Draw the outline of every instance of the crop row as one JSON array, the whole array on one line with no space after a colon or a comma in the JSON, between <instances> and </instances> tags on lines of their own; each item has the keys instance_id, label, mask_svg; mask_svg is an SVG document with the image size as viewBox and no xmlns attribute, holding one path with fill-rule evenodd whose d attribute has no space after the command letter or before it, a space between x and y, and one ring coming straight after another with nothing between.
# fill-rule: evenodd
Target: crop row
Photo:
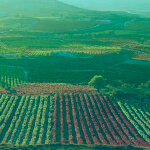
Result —
<instances>
[{"instance_id":1,"label":"crop row","mask_svg":"<svg viewBox=\"0 0 150 150\"><path fill-rule=\"evenodd\" d=\"M22 145L28 144L32 145L36 144L40 144L47 143L47 144L51 143L51 130L52 123L51 125L52 115L53 103L52 98L51 98L47 96L27 96L23 95L21 99L17 109L14 116L13 117L9 127L5 134L4 139L3 137L2 143L19 144L24 144Z\"/></svg>"},{"instance_id":2,"label":"crop row","mask_svg":"<svg viewBox=\"0 0 150 150\"><path fill-rule=\"evenodd\" d=\"M136 126L132 126L131 118L127 118L125 114L121 110L118 104L114 103L111 99L112 98L108 99L105 95L104 97L99 94L95 93L89 94L85 94L81 93L79 94L73 93L75 94L55 94L55 102L53 116L53 140L52 138L53 143L60 143L65 144L63 143L88 144L99 144L122 145L146 146L149 146L147 138L143 137L137 130ZM149 123L146 120L146 113L144 118L143 114L138 114L141 119L146 122L145 129L147 134L149 133L148 128ZM132 117L132 121L136 120Z\"/></svg>"},{"instance_id":3,"label":"crop row","mask_svg":"<svg viewBox=\"0 0 150 150\"><path fill-rule=\"evenodd\" d=\"M127 103L123 104L120 102L118 102L118 106L119 105L121 109L124 114L135 128L145 141L150 142L150 118L145 112L140 109L136 108L133 106L128 105Z\"/></svg>"},{"instance_id":4,"label":"crop row","mask_svg":"<svg viewBox=\"0 0 150 150\"><path fill-rule=\"evenodd\" d=\"M62 51L74 54L104 54L110 52L115 53L115 52L120 50L120 47L99 47L101 48L97 47L84 47L84 49L79 48L75 47L71 49L68 47L69 48L59 49L43 50L39 50L27 52L26 55L31 56L48 56L56 54L57 56L57 52L58 54L61 50ZM80 45L83 46L85 45ZM70 44L69 46L71 46Z\"/></svg>"},{"instance_id":5,"label":"crop row","mask_svg":"<svg viewBox=\"0 0 150 150\"><path fill-rule=\"evenodd\" d=\"M0 82L2 85L4 87L9 86L7 87L15 86L19 85L26 82L26 81L23 68L10 66L0 66Z\"/></svg>"},{"instance_id":6,"label":"crop row","mask_svg":"<svg viewBox=\"0 0 150 150\"><path fill-rule=\"evenodd\" d=\"M53 143L70 144L86 144L90 145L92 144L115 145L122 145L145 146L150 146L149 142L150 137L149 130L150 123L149 108L143 107L139 108L136 106L132 106L118 102L119 103L114 102L111 97L102 96L98 93L95 92L91 93L66 93L52 94L51 96L45 95L36 96L30 95L17 96L1 95L0 98L0 134L2 135L0 138L0 142L5 143L21 145L49 144Z\"/></svg>"},{"instance_id":7,"label":"crop row","mask_svg":"<svg viewBox=\"0 0 150 150\"><path fill-rule=\"evenodd\" d=\"M7 124L7 122L9 118L12 113L13 109L15 106L16 102L18 99L19 98L15 96L11 96L11 97L6 95L2 95L0 99L0 135Z\"/></svg>"},{"instance_id":8,"label":"crop row","mask_svg":"<svg viewBox=\"0 0 150 150\"><path fill-rule=\"evenodd\" d=\"M49 56L51 52L52 51L44 51L40 50L42 51L35 50L37 51L32 51L27 53L28 56Z\"/></svg>"}]
</instances>

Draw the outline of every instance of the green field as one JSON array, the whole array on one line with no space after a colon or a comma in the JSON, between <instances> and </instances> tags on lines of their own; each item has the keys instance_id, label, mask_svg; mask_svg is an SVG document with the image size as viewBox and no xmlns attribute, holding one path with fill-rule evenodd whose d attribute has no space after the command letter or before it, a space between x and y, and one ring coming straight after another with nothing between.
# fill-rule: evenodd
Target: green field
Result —
<instances>
[{"instance_id":1,"label":"green field","mask_svg":"<svg viewBox=\"0 0 150 150\"><path fill-rule=\"evenodd\" d=\"M128 150L135 149L148 150L150 147L150 46L150 18L120 11L96 11L83 9L68 5L56 0L27 0L24 4L19 0L1 0L0 9L0 149L28 150L51 149L101 149ZM100 75L104 78L105 86L99 90L88 84L95 75Z\"/></svg>"}]
</instances>

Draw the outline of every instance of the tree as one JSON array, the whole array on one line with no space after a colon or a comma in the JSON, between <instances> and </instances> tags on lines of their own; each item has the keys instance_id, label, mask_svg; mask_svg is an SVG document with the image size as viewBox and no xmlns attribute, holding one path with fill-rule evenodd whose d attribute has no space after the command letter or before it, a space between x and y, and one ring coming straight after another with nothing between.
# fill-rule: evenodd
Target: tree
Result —
<instances>
[{"instance_id":1,"label":"tree","mask_svg":"<svg viewBox=\"0 0 150 150\"><path fill-rule=\"evenodd\" d=\"M105 85L105 81L106 81L103 77L99 75L95 75L88 84L91 86L92 86L98 90L99 93L100 89L104 87Z\"/></svg>"}]
</instances>

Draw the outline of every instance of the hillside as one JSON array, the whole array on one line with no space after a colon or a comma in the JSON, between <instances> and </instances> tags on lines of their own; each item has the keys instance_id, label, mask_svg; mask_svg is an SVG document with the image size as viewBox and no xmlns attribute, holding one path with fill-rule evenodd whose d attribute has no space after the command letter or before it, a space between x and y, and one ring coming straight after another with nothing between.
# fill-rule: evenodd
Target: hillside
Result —
<instances>
[{"instance_id":1,"label":"hillside","mask_svg":"<svg viewBox=\"0 0 150 150\"><path fill-rule=\"evenodd\" d=\"M118 0L92 0L94 1L88 0L78 0L74 1L68 0L64 0L64 2L65 2L72 5L82 8L84 8L92 10L109 11L107 10L116 11L124 11L138 14L146 16L150 14L150 8L149 10L150 1L148 0L144 0L140 1L136 0L120 0L122 1Z\"/></svg>"},{"instance_id":2,"label":"hillside","mask_svg":"<svg viewBox=\"0 0 150 150\"><path fill-rule=\"evenodd\" d=\"M74 14L75 13L82 11L82 9L77 8L63 3L56 0L21 0L2 0L0 6L0 15L4 16L6 15L10 16L11 15L18 15L23 16L36 17L45 16L54 17L58 15L58 14L60 15L72 13Z\"/></svg>"}]
</instances>

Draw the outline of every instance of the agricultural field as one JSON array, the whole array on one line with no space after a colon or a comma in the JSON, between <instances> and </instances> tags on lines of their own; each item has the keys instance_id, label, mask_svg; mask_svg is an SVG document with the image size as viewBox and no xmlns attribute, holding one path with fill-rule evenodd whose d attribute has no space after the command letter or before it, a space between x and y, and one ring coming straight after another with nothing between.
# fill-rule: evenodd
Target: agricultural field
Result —
<instances>
[{"instance_id":1,"label":"agricultural field","mask_svg":"<svg viewBox=\"0 0 150 150\"><path fill-rule=\"evenodd\" d=\"M51 131L51 122L52 114L51 112L53 108L53 102L51 98L47 96L43 96L41 95L40 97L36 96L25 96L19 97L13 96L9 97L9 96L2 95L1 98L1 109L3 109L4 110L1 116L1 131L0 131L3 136L0 139L2 143L12 143L21 144L21 143L34 145L36 142L41 143L43 143L44 138L45 135L45 139L49 142ZM11 125L6 125L9 123L6 121L11 121ZM37 139L36 135L40 136ZM4 119L3 115L4 117L7 113L7 115ZM43 134L43 133L45 133L44 137ZM9 103L6 102L9 101ZM25 118L23 117L26 116Z\"/></svg>"},{"instance_id":2,"label":"agricultural field","mask_svg":"<svg viewBox=\"0 0 150 150\"><path fill-rule=\"evenodd\" d=\"M35 96L29 95L17 96L1 95L0 100L0 134L1 132L0 142L4 144L30 145L51 144L61 143L62 144L70 144L105 145L124 146L128 145L137 146L150 147L150 135L149 133L150 117L149 118L150 112L149 107L145 106L139 107L135 107L129 104L125 103L124 104L118 101L117 103L113 101L111 97L107 97L96 92L92 92L88 93L62 93L56 94Z\"/></svg>"},{"instance_id":3,"label":"agricultural field","mask_svg":"<svg viewBox=\"0 0 150 150\"><path fill-rule=\"evenodd\" d=\"M71 149L98 149L129 150L133 149L146 150L150 149L150 25L150 18L128 12L114 11L97 11L78 8L57 0L12 0L1 0L0 7L0 149L28 150ZM99 83L100 88L95 85L90 84L94 77L101 77L103 82Z\"/></svg>"},{"instance_id":4,"label":"agricultural field","mask_svg":"<svg viewBox=\"0 0 150 150\"><path fill-rule=\"evenodd\" d=\"M15 58L11 55L5 55L6 58L0 57L0 65L10 65L14 67L20 67L24 69L26 74L27 81L33 83L58 83L79 84L86 85L91 79L94 75L100 74L106 78L110 82L121 80L125 83L133 84L137 85L148 82L150 79L150 73L149 68L150 64L149 61L129 60L124 51L118 54L114 53L110 54L97 55L93 54L87 54L71 53L62 51L58 53L53 53L49 56L28 56L20 58Z\"/></svg>"},{"instance_id":5,"label":"agricultural field","mask_svg":"<svg viewBox=\"0 0 150 150\"><path fill-rule=\"evenodd\" d=\"M0 83L2 87L9 87L16 86L22 84L26 82L25 76L23 68L10 66L4 66L0 65Z\"/></svg>"},{"instance_id":6,"label":"agricultural field","mask_svg":"<svg viewBox=\"0 0 150 150\"><path fill-rule=\"evenodd\" d=\"M11 87L11 90L15 90L18 95L22 95L26 94L31 95L29 94L37 95L41 94L56 93L69 93L67 92L71 93L74 92L78 93L79 92L84 92L82 93L97 91L96 89L86 85L84 86L78 85L74 85L61 83L57 84L59 83L28 83L26 84L20 85L16 87Z\"/></svg>"}]
</instances>

